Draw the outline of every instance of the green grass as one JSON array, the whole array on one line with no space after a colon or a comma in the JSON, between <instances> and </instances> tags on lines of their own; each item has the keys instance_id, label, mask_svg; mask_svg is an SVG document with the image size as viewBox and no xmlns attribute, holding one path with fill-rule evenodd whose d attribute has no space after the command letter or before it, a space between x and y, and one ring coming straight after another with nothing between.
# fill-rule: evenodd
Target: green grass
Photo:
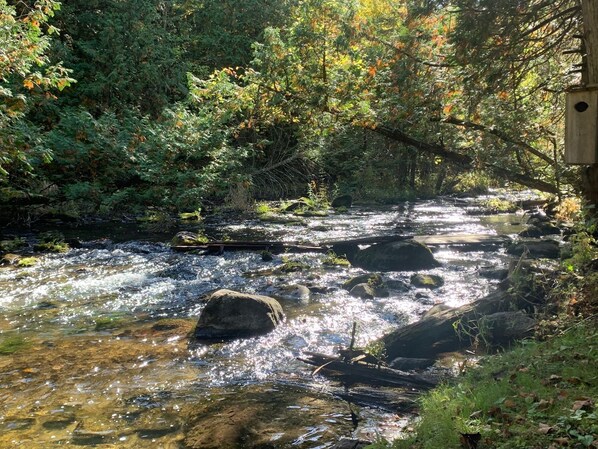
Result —
<instances>
[{"instance_id":1,"label":"green grass","mask_svg":"<svg viewBox=\"0 0 598 449\"><path fill-rule=\"evenodd\" d=\"M598 396L598 332L594 323L587 322L545 342L528 342L513 350L499 355L487 357L480 365L452 383L441 386L421 397L421 418L412 437L394 442L390 447L397 449L458 449L469 446L462 444L461 434L480 434L479 449L515 449L563 447L576 448L593 447L598 435L598 413L594 402ZM373 448L388 447L377 443Z\"/></svg>"}]
</instances>

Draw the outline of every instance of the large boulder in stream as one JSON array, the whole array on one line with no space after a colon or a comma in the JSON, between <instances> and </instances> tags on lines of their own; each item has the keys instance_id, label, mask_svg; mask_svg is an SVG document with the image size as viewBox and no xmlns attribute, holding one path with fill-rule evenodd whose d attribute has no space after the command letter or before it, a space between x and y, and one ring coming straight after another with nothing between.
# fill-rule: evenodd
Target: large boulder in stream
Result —
<instances>
[{"instance_id":1,"label":"large boulder in stream","mask_svg":"<svg viewBox=\"0 0 598 449\"><path fill-rule=\"evenodd\" d=\"M221 289L211 295L200 315L194 334L197 339L206 340L218 340L250 337L264 334L271 331L284 320L284 314L280 303L273 298L267 296L247 294L225 289Z\"/></svg>"},{"instance_id":2,"label":"large boulder in stream","mask_svg":"<svg viewBox=\"0 0 598 449\"><path fill-rule=\"evenodd\" d=\"M426 246L413 240L403 240L394 242L373 245L365 249L360 251L355 255L353 264L358 267L368 270L375 271L413 271L429 269L440 266L440 264L434 257L430 249Z\"/></svg>"},{"instance_id":3,"label":"large boulder in stream","mask_svg":"<svg viewBox=\"0 0 598 449\"><path fill-rule=\"evenodd\" d=\"M548 240L522 240L510 245L507 249L507 253L518 257L539 258L558 259L560 256L560 246L558 241L546 239Z\"/></svg>"}]
</instances>

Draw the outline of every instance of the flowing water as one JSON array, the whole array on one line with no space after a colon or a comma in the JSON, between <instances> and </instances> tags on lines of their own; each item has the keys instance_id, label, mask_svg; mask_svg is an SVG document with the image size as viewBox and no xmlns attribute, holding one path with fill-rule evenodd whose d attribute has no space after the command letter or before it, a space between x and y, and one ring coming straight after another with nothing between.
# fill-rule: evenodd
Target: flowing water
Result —
<instances>
[{"instance_id":1,"label":"flowing water","mask_svg":"<svg viewBox=\"0 0 598 449\"><path fill-rule=\"evenodd\" d=\"M0 269L0 342L13 348L0 353L0 448L25 447L29 449L59 446L115 448L150 448L271 447L327 448L344 435L363 438L392 437L399 429L399 416L361 407L357 423L351 406L330 394L332 385L328 380L311 374L313 369L297 360L304 350L331 354L349 345L353 322L358 324L357 345L364 346L392 329L415 320L436 302L456 307L487 294L493 285L477 273L481 266L506 266L507 257L502 250L491 252L459 252L441 248L434 254L443 266L430 272L443 276L446 285L436 291L397 288L409 282L410 272L385 273L384 279L391 282L390 297L371 300L355 299L340 287L342 283L362 270L323 267L323 254L285 254L265 263L258 252L232 252L216 257L172 252L165 241L149 241L138 236L124 241L91 241L65 254L44 255L38 265L27 269L9 268ZM349 213L322 218L305 219L299 224L280 224L233 220L207 224L210 233L235 239L263 239L313 242L375 235L461 233L486 234L514 234L520 230L521 215L469 216L463 203L440 199L380 208L352 208ZM211 345L195 344L189 337L204 303L201 296L219 287L279 297L287 320L267 336ZM278 274L273 270L285 258L306 262L312 269L298 273ZM293 285L308 285L313 293L309 299L293 296ZM112 240L123 240L122 230L112 229ZM74 229L71 234L85 236L85 229Z\"/></svg>"}]
</instances>

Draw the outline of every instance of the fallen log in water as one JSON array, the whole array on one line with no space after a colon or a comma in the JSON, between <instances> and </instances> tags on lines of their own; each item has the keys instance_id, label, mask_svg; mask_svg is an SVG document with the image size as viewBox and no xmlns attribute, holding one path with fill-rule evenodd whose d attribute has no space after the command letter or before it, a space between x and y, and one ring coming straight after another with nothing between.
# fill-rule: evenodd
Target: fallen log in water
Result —
<instances>
[{"instance_id":1,"label":"fallen log in water","mask_svg":"<svg viewBox=\"0 0 598 449\"><path fill-rule=\"evenodd\" d=\"M330 241L325 241L317 244L290 243L270 241L216 241L198 245L183 245L170 247L177 252L204 251L209 254L220 254L226 251L268 251L275 254L287 252L316 252L325 253L333 249L337 254L345 254L352 255L359 250L359 246L365 246L409 240L413 240L431 247L440 246L447 246L469 250L478 250L491 249L508 244L512 240L505 236L483 235L464 235L409 236L399 235L366 237L360 238Z\"/></svg>"},{"instance_id":2,"label":"fallen log in water","mask_svg":"<svg viewBox=\"0 0 598 449\"><path fill-rule=\"evenodd\" d=\"M296 244L290 244L279 242L241 242L212 242L200 245L194 245L172 246L171 249L178 252L204 251L210 254L220 254L226 251L268 251L275 254L287 252L325 252L329 249L319 246Z\"/></svg>"},{"instance_id":3,"label":"fallen log in water","mask_svg":"<svg viewBox=\"0 0 598 449\"><path fill-rule=\"evenodd\" d=\"M435 386L438 382L434 377L401 371L386 367L358 361L346 360L342 358L328 355L310 352L305 352L305 358L299 358L299 360L311 365L317 367L316 372L320 372L334 378L341 380L347 384L360 384L420 389L428 389Z\"/></svg>"},{"instance_id":4,"label":"fallen log in water","mask_svg":"<svg viewBox=\"0 0 598 449\"><path fill-rule=\"evenodd\" d=\"M219 254L225 251L268 251L275 254L287 252L327 252L338 246L353 246L356 248L360 245L370 245L378 243L384 243L409 239L409 236L396 235L394 236L385 236L361 238L333 241L323 242L317 245L298 243L290 243L270 241L219 241L211 242L199 245L183 245L170 247L175 251L183 252L198 251L205 251L210 254Z\"/></svg>"}]
</instances>

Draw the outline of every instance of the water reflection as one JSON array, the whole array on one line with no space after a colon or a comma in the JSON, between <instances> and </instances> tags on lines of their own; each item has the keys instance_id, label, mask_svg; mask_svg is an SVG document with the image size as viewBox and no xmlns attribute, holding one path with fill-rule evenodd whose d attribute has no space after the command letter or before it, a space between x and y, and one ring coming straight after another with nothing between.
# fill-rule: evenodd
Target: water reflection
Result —
<instances>
[{"instance_id":1,"label":"water reflection","mask_svg":"<svg viewBox=\"0 0 598 449\"><path fill-rule=\"evenodd\" d=\"M396 418L377 411L366 411L356 432L346 403L321 393L327 381L311 377L311 369L295 359L304 351L330 353L349 344L353 322L358 323L357 344L363 347L394 327L413 320L437 302L457 306L486 294L491 285L477 274L481 266L505 265L506 256L500 252L457 252L442 248L434 255L444 266L429 272L443 276L446 284L436 291L391 288L389 297L365 300L352 297L340 287L346 279L363 271L356 269L323 269L321 254L286 255L309 264L312 270L284 275L270 273L254 275L283 262L281 255L266 264L257 253L227 253L220 257L173 253L164 243L132 241L73 250L66 254L42 256L40 264L29 269L0 269L0 338L13 338L25 346L12 354L0 355L0 447L48 447L49 443L81 446L106 445L122 448L165 447L210 447L210 438L200 429L219 429L222 438L250 438L206 417L229 414L236 427L253 428L265 441L295 447L327 447L341 435L393 435ZM347 214L318 219L306 219L303 226L238 222L211 224L233 238L281 236L283 240L313 242L402 232L417 233L497 233L492 221L465 214L465 209L449 201L437 200L377 209L356 209ZM281 299L287 318L285 323L267 336L208 346L188 345L188 337L203 306L201 296L219 287L264 295L297 284L312 288L310 300ZM412 273L386 273L385 279L404 286ZM264 410L276 402L276 416ZM499 230L511 229L501 219Z\"/></svg>"}]
</instances>

